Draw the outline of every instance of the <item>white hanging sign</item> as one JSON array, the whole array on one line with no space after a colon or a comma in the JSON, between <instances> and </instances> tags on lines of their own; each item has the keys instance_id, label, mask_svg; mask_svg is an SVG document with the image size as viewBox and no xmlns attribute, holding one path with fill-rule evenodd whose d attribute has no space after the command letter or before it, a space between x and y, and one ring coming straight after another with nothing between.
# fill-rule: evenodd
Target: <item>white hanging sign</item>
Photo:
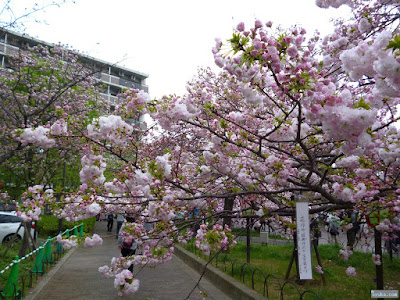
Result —
<instances>
[{"instance_id":1,"label":"white hanging sign","mask_svg":"<svg viewBox=\"0 0 400 300\"><path fill-rule=\"evenodd\" d=\"M308 279L312 279L312 273L311 250L310 228L309 223L309 207L308 202L296 202L296 209L297 231L298 258L300 278L301 280Z\"/></svg>"}]
</instances>

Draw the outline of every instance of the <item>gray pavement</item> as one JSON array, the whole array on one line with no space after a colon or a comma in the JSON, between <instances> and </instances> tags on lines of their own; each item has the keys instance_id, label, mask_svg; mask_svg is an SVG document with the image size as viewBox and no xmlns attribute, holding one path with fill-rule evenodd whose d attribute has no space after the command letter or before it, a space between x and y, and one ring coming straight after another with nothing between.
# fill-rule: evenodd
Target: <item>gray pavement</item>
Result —
<instances>
[{"instance_id":1,"label":"gray pavement","mask_svg":"<svg viewBox=\"0 0 400 300\"><path fill-rule=\"evenodd\" d=\"M198 273L192 269L176 256L170 261L154 268L145 267L136 277L140 282L140 287L137 293L133 296L120 297L114 288L112 279L103 277L98 271L99 266L109 265L112 257L119 256L115 235L111 235L107 230L105 221L98 221L94 229L94 233L98 233L103 239L103 243L100 247L90 248L78 247L69 251L64 257L39 283L29 294L25 299L45 300L50 299L149 299L167 300L188 299L194 300L203 299L200 293L200 289L207 293L207 299L231 299L204 277L200 282L199 288L190 294L200 277ZM115 233L115 225L112 232Z\"/></svg>"}]
</instances>

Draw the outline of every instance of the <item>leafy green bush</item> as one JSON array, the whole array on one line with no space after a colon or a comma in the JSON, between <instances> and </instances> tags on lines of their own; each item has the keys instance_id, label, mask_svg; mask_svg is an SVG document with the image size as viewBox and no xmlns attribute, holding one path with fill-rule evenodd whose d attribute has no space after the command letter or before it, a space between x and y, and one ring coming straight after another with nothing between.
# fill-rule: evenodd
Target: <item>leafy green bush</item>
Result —
<instances>
[{"instance_id":1,"label":"leafy green bush","mask_svg":"<svg viewBox=\"0 0 400 300\"><path fill-rule=\"evenodd\" d=\"M54 216L50 215L42 215L41 220L37 222L36 227L37 225L37 230L40 237L47 238L48 236L52 237L58 234L58 218ZM66 229L70 229L79 224L84 223L84 232L86 233L91 232L94 226L96 221L95 217L91 217L93 218L85 219L80 221L72 222L67 222L63 219L63 227L62 231L65 231Z\"/></svg>"}]
</instances>

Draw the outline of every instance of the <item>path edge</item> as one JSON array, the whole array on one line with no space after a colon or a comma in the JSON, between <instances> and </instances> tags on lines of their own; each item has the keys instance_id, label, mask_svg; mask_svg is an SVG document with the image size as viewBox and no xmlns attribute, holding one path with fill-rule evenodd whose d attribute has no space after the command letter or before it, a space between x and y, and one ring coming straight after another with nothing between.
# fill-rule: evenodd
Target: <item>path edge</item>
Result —
<instances>
[{"instance_id":1,"label":"path edge","mask_svg":"<svg viewBox=\"0 0 400 300\"><path fill-rule=\"evenodd\" d=\"M205 270L204 277L211 281L214 285L220 289L227 295L231 297L231 299L250 300L265 300L266 298L255 291L249 288L234 278L228 275L216 268L210 265L206 266L206 262L192 253L186 250L179 246L175 245L174 253L189 266L195 270L200 274Z\"/></svg>"},{"instance_id":2,"label":"path edge","mask_svg":"<svg viewBox=\"0 0 400 300\"><path fill-rule=\"evenodd\" d=\"M36 297L41 291L48 283L56 273L68 259L73 253L77 248L78 247L74 247L68 251L56 265L52 267L48 273L44 275L42 279L23 299L28 300L32 300L36 298Z\"/></svg>"}]
</instances>

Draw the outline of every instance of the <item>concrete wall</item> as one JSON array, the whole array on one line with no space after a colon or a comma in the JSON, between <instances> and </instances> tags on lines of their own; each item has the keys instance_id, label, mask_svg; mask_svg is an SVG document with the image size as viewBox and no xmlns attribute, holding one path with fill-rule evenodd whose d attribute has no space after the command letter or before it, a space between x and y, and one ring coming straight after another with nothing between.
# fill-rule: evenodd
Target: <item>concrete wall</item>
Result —
<instances>
[{"instance_id":1,"label":"concrete wall","mask_svg":"<svg viewBox=\"0 0 400 300\"><path fill-rule=\"evenodd\" d=\"M195 270L199 272L199 276L205 272L203 276L212 282L217 287L221 290L228 296L232 299L243 300L261 300L261 299L265 300L266 298L246 286L239 281L235 279L216 268L210 265L207 265L207 263L192 253L178 246L175 246L175 250L174 252L178 257Z\"/></svg>"}]
</instances>

